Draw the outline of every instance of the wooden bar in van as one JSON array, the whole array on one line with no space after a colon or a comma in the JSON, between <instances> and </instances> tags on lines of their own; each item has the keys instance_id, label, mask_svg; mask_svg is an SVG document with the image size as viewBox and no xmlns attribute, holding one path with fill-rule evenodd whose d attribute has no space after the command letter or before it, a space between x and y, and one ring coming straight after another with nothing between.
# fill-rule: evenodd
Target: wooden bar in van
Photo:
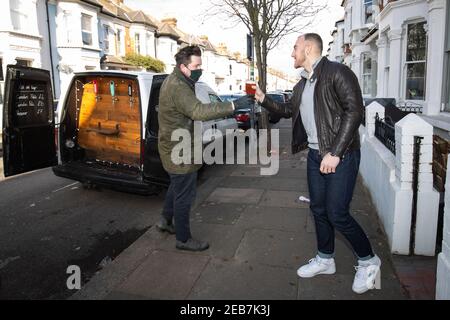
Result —
<instances>
[{"instance_id":1,"label":"wooden bar in van","mask_svg":"<svg viewBox=\"0 0 450 320\"><path fill-rule=\"evenodd\" d=\"M119 78L120 77L88 77L87 82L83 87L78 120L78 143L80 147L84 148L88 157L97 160L134 166L139 166L140 161L141 139L141 120L139 94L136 80ZM115 84L115 96L117 101L113 101L110 91L110 83L112 80ZM128 95L128 87L130 83L132 86L132 94L133 102L130 106L130 98ZM94 90L93 80L97 80L98 86L98 98L97 100Z\"/></svg>"}]
</instances>

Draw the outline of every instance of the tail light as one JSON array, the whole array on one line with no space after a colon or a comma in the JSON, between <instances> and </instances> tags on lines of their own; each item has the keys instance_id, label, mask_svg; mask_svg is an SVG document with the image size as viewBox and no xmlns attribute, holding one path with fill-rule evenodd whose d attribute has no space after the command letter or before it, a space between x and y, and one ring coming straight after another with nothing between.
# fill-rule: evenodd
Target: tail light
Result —
<instances>
[{"instance_id":1,"label":"tail light","mask_svg":"<svg viewBox=\"0 0 450 320\"><path fill-rule=\"evenodd\" d=\"M244 122L245 122L249 120L249 115L247 114L237 114L236 116L235 114L235 118L237 121Z\"/></svg>"}]
</instances>

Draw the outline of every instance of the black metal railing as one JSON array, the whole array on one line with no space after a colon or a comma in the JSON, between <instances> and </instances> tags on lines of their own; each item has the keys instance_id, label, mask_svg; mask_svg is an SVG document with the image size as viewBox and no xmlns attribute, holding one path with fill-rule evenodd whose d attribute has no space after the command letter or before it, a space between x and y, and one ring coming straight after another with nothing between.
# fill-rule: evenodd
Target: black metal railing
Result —
<instances>
[{"instance_id":1,"label":"black metal railing","mask_svg":"<svg viewBox=\"0 0 450 320\"><path fill-rule=\"evenodd\" d=\"M375 135L381 143L382 142L386 147L386 148L390 150L394 155L396 154L395 145L395 127L393 123L388 123L383 120L385 119L380 119L380 118L377 112L376 114L375 121Z\"/></svg>"},{"instance_id":2,"label":"black metal railing","mask_svg":"<svg viewBox=\"0 0 450 320\"><path fill-rule=\"evenodd\" d=\"M422 105L412 102L409 101L405 102L400 102L396 104L397 108L408 114L409 113L422 113L423 107Z\"/></svg>"},{"instance_id":3,"label":"black metal railing","mask_svg":"<svg viewBox=\"0 0 450 320\"><path fill-rule=\"evenodd\" d=\"M413 176L412 187L413 191L412 208L411 218L410 233L410 241L409 254L414 255L416 229L417 217L417 204L418 200L419 172L421 147L421 143L423 139L423 137L414 136L413 159L413 170L412 172Z\"/></svg>"}]
</instances>

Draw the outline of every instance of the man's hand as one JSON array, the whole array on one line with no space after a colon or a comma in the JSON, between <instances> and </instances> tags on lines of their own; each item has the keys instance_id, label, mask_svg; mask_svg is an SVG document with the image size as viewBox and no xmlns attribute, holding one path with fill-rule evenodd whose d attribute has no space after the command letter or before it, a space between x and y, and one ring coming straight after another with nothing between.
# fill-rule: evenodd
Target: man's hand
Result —
<instances>
[{"instance_id":1,"label":"man's hand","mask_svg":"<svg viewBox=\"0 0 450 320\"><path fill-rule=\"evenodd\" d=\"M332 156L331 153L327 153L322 160L320 167L320 172L324 174L335 173L336 168L338 165L340 161L340 158L336 156Z\"/></svg>"},{"instance_id":2,"label":"man's hand","mask_svg":"<svg viewBox=\"0 0 450 320\"><path fill-rule=\"evenodd\" d=\"M239 99L234 100L233 102L235 109L235 110L252 108L254 104L254 97L249 95L244 95L244 96L239 98Z\"/></svg>"},{"instance_id":3,"label":"man's hand","mask_svg":"<svg viewBox=\"0 0 450 320\"><path fill-rule=\"evenodd\" d=\"M258 87L256 89L255 97L258 102L261 103L264 101L265 95L263 91Z\"/></svg>"}]
</instances>

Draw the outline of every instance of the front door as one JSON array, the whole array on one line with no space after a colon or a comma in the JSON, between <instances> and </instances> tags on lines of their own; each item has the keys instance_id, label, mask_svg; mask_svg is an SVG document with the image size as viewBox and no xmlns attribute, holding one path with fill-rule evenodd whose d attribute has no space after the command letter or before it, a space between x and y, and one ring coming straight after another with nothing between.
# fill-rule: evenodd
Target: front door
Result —
<instances>
[{"instance_id":1,"label":"front door","mask_svg":"<svg viewBox=\"0 0 450 320\"><path fill-rule=\"evenodd\" d=\"M39 69L15 65L8 65L6 72L3 118L3 150L4 172L5 176L10 176L38 169L56 165L57 161L55 141L55 126L53 100L51 85L50 74L48 70Z\"/></svg>"}]
</instances>

